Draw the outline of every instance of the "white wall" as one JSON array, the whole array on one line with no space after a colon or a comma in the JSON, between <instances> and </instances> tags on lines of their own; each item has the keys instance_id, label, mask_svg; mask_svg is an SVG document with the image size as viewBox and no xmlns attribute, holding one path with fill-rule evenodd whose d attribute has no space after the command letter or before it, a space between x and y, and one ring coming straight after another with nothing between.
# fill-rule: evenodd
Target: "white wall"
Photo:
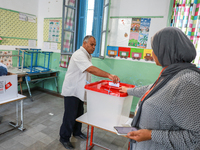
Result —
<instances>
[{"instance_id":1,"label":"white wall","mask_svg":"<svg viewBox=\"0 0 200 150\"><path fill-rule=\"evenodd\" d=\"M151 25L150 28L149 36L152 36L155 32L164 27L167 25L168 14L169 8L170 0L111 0L111 4L110 15L111 17L116 16L164 16L164 18L156 18L152 19ZM0 7L26 13L35 15L37 16L38 30L37 39L38 44L38 48L42 48L43 46L43 28L44 18L53 18L62 17L62 10L63 0L0 0ZM110 34L108 36L108 45L111 38L116 38L114 35ZM110 28L111 26L116 24L112 24L112 19L110 19ZM147 46L148 45L150 45L148 40ZM0 49L2 49L2 46L0 46ZM14 48L16 47L15 45Z\"/></svg>"},{"instance_id":2,"label":"white wall","mask_svg":"<svg viewBox=\"0 0 200 150\"><path fill-rule=\"evenodd\" d=\"M151 21L149 32L149 36L147 44L147 48L151 49L150 38L151 37L159 30L167 26L168 15L170 3L170 0L111 0L110 15L110 17L127 17L142 16L163 16L163 18L152 18ZM113 19L111 18L109 23L110 33L109 35L108 33L108 39L107 44L111 46L125 46L123 45L115 45L120 42L116 42L116 37L121 38L117 36L117 29L119 29L118 25L118 19L114 18ZM126 29L125 28L126 31L123 32L125 32L128 30ZM128 43L127 41L127 45L128 47ZM124 43L124 41L121 42ZM130 26L128 29L129 30Z\"/></svg>"},{"instance_id":3,"label":"white wall","mask_svg":"<svg viewBox=\"0 0 200 150\"><path fill-rule=\"evenodd\" d=\"M38 0L0 0L0 7L3 8L12 10L21 12L29 14L36 15L37 17L38 11ZM0 45L0 50L16 50L14 49L18 46L8 46ZM19 46L23 48L25 46Z\"/></svg>"},{"instance_id":4,"label":"white wall","mask_svg":"<svg viewBox=\"0 0 200 150\"><path fill-rule=\"evenodd\" d=\"M38 32L37 36L38 34L37 40L38 38L38 48L41 48L42 50L43 44L43 26L44 18L53 18L62 17L62 10L63 0L39 0L38 5L38 15L37 13L38 19ZM55 51L58 52L58 50Z\"/></svg>"},{"instance_id":5,"label":"white wall","mask_svg":"<svg viewBox=\"0 0 200 150\"><path fill-rule=\"evenodd\" d=\"M169 6L170 0L111 0L111 7L110 16L164 16L168 15Z\"/></svg>"},{"instance_id":6,"label":"white wall","mask_svg":"<svg viewBox=\"0 0 200 150\"><path fill-rule=\"evenodd\" d=\"M37 32L38 32L37 35L38 48L42 48L43 40L43 26L44 18L53 18L62 17L62 8L63 0L0 0L0 7L3 8L21 12L29 14L32 14L37 16L37 27L38 25ZM0 45L0 49L4 50L8 49L9 50L13 50L18 46L6 46ZM22 47L24 46L19 46Z\"/></svg>"},{"instance_id":7,"label":"white wall","mask_svg":"<svg viewBox=\"0 0 200 150\"><path fill-rule=\"evenodd\" d=\"M25 13L32 14L37 16L38 10L38 0L0 0L0 7L2 8L9 9Z\"/></svg>"},{"instance_id":8,"label":"white wall","mask_svg":"<svg viewBox=\"0 0 200 150\"><path fill-rule=\"evenodd\" d=\"M38 0L0 0L0 7L3 8L12 10L24 13L35 15L37 16L38 12ZM8 46L0 45L0 51L1 49L4 50L15 50L16 46ZM20 46L21 48L24 46Z\"/></svg>"}]
</instances>

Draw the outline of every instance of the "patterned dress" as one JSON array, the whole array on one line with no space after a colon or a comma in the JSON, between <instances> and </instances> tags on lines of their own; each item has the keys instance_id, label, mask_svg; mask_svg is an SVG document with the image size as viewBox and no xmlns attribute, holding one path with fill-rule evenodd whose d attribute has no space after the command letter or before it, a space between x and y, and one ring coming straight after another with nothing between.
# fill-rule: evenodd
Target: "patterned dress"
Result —
<instances>
[{"instance_id":1,"label":"patterned dress","mask_svg":"<svg viewBox=\"0 0 200 150\"><path fill-rule=\"evenodd\" d=\"M200 150L200 74L194 71L187 69L181 71L177 74L165 85L144 102L139 123L139 127L142 129L148 129L152 130L151 140L141 142L137 142L132 144L132 150ZM145 93L151 86L150 84L149 86L137 87L133 89L128 89L128 94L138 97L142 97Z\"/></svg>"}]
</instances>

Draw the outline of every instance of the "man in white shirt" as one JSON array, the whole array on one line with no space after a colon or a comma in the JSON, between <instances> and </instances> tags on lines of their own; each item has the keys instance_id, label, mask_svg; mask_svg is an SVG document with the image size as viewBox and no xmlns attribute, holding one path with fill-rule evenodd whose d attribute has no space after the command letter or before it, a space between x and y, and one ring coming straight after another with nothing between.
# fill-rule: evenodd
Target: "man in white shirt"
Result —
<instances>
[{"instance_id":1,"label":"man in white shirt","mask_svg":"<svg viewBox=\"0 0 200 150\"><path fill-rule=\"evenodd\" d=\"M83 106L85 98L85 94L84 85L85 87L87 81L91 83L91 74L102 77L111 79L114 83L118 82L120 79L115 75L110 74L92 65L91 60L91 54L95 51L96 41L94 37L89 35L85 37L83 41L83 45L78 50L74 52L70 60L69 66L65 76L61 95L65 96L64 97L64 100L65 110L63 118L63 122L60 128L60 141L63 145L64 147L68 149L72 149L74 148L70 141L71 134L73 134L73 136L83 138L81 139L86 139L86 137L81 131L82 124L78 122L75 121L75 119L83 114L84 110Z\"/></svg>"}]
</instances>

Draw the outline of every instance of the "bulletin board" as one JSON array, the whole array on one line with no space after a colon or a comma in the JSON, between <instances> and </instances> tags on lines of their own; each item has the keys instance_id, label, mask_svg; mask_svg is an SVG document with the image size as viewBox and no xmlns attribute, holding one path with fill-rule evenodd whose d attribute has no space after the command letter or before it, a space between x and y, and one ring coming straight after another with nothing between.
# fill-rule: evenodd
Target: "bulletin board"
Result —
<instances>
[{"instance_id":1,"label":"bulletin board","mask_svg":"<svg viewBox=\"0 0 200 150\"><path fill-rule=\"evenodd\" d=\"M29 14L24 13L12 10L1 8L0 9L0 19L1 23L0 30L0 36L2 39L1 45L18 46L29 46L29 40L35 40L37 45L37 19L35 15ZM22 16L22 14L28 19L21 19L20 21L20 13ZM34 18L34 22L33 20L31 21L27 18L30 17Z\"/></svg>"},{"instance_id":2,"label":"bulletin board","mask_svg":"<svg viewBox=\"0 0 200 150\"><path fill-rule=\"evenodd\" d=\"M163 21L163 16L135 16L129 17L131 16L127 17L110 17L110 27L109 25L110 32L108 33L106 55L107 58L118 59L122 59L135 61L151 63L155 63L154 62L152 55L151 43L151 38L158 30L163 28L162 24L158 24Z\"/></svg>"},{"instance_id":3,"label":"bulletin board","mask_svg":"<svg viewBox=\"0 0 200 150\"><path fill-rule=\"evenodd\" d=\"M146 44L143 48L151 49L151 46L150 39L156 32L165 27L167 26L165 25L163 25L159 22L163 22L164 19L163 16L142 16L144 17L137 16L133 17L121 18L110 18L110 31L108 35L108 42L107 44L111 46L124 46L139 47L138 44L134 45L129 42L129 39L131 39L131 34L133 33L137 33L136 29L135 27L133 31L132 29L132 25L137 25L137 21L139 22L138 29L138 37L140 33L141 34L146 34L147 36L147 42L144 44ZM145 25L143 24L142 26L142 19L147 22L149 22L149 23ZM136 38L139 39L139 38L140 37Z\"/></svg>"},{"instance_id":4,"label":"bulletin board","mask_svg":"<svg viewBox=\"0 0 200 150\"><path fill-rule=\"evenodd\" d=\"M53 44L55 45L56 43L57 50L61 50L61 45L62 29L62 18L44 18L43 34L43 48L46 49L53 49L51 48ZM58 36L58 40L49 40L52 39L48 37L51 35L50 32L51 31L53 30L50 30L50 26L52 25L50 24L51 22L59 24L59 34L55 36ZM58 31L58 29L55 30Z\"/></svg>"}]
</instances>

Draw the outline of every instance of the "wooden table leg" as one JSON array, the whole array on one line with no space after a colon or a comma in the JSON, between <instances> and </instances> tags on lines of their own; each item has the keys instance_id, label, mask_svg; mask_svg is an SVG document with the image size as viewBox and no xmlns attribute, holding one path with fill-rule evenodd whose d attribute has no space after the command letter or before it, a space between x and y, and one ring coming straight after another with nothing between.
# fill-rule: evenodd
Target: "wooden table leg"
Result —
<instances>
[{"instance_id":1,"label":"wooden table leg","mask_svg":"<svg viewBox=\"0 0 200 150\"><path fill-rule=\"evenodd\" d=\"M21 94L23 94L22 89L22 87L21 82L19 83L20 87Z\"/></svg>"}]
</instances>

